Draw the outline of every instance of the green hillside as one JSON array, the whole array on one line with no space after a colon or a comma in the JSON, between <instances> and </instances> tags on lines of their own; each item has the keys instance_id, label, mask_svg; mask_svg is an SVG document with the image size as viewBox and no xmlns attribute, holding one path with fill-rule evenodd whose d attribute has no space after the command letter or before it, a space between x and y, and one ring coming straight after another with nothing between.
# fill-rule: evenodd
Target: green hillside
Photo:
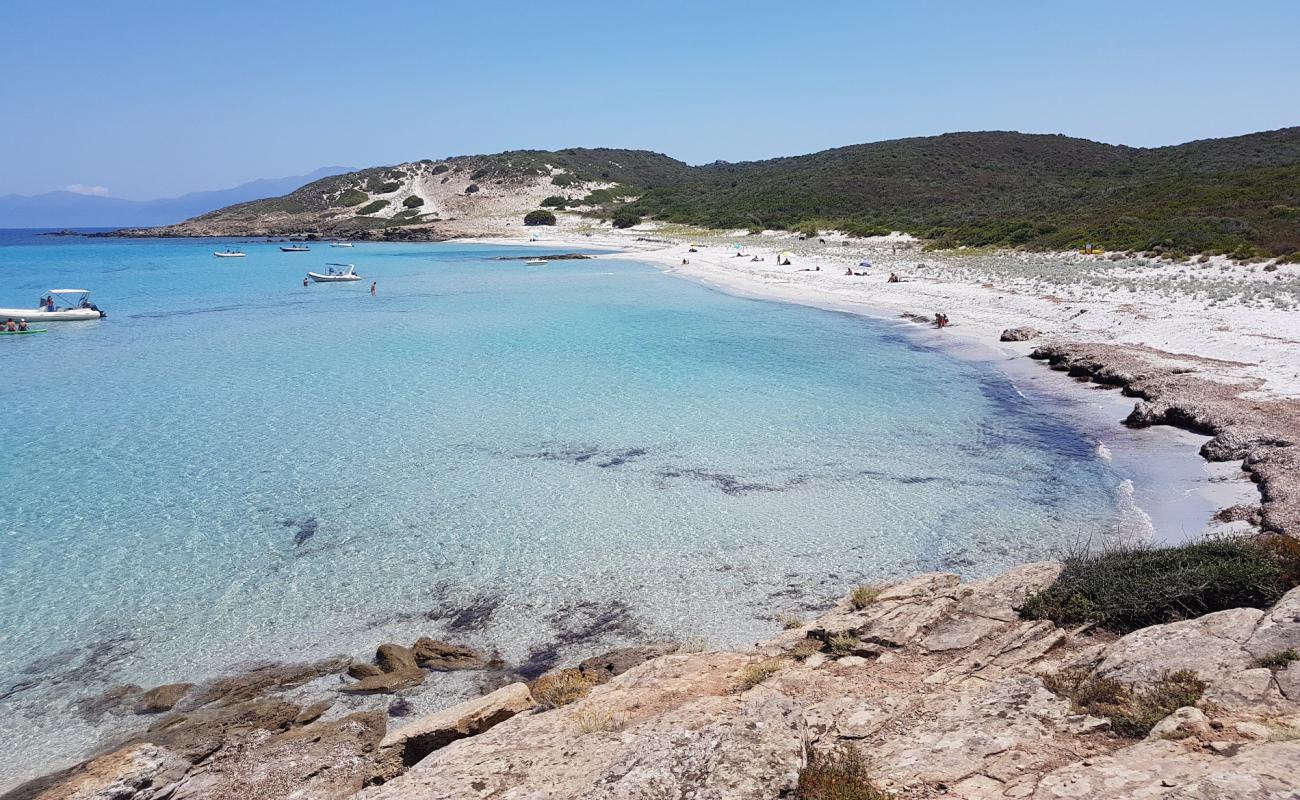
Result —
<instances>
[{"instance_id":1,"label":"green hillside","mask_svg":"<svg viewBox=\"0 0 1300 800\"><path fill-rule=\"evenodd\" d=\"M629 209L645 217L715 227L750 229L820 227L863 233L902 230L932 239L939 245L1018 245L1056 248L1080 246L1089 241L1111 248L1188 253L1212 250L1279 255L1300 251L1300 127L1154 149L1130 148L1059 136L995 132L950 134L843 147L803 156L692 168L682 180L648 189Z\"/></svg>"}]
</instances>

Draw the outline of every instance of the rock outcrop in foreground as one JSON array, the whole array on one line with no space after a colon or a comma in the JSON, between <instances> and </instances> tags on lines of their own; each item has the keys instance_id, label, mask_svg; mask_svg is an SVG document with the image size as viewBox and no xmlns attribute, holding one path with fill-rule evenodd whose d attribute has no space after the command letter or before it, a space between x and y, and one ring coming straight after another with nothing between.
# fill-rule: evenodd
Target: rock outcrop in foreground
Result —
<instances>
[{"instance_id":1,"label":"rock outcrop in foreground","mask_svg":"<svg viewBox=\"0 0 1300 800\"><path fill-rule=\"evenodd\" d=\"M1275 656L1300 647L1300 589L1291 590L1272 610L1238 609L1139 630L1119 638L1022 619L1016 609L1027 594L1048 586L1061 571L1056 563L1024 565L995 578L964 584L953 574L929 574L852 595L826 615L746 652L676 652L636 662L663 650L628 653L592 662L601 669L567 670L529 685L512 684L466 704L386 729L382 713L300 722L301 709L264 698L212 740L207 753L150 736L8 797L162 800L189 798L356 798L360 800L682 798L699 800L792 797L811 755L851 748L860 754L876 787L899 798L1232 798L1238 800L1300 797L1300 663ZM1159 687L1178 669L1202 696L1163 714L1145 738L1069 700L1061 677L1140 692Z\"/></svg>"}]
</instances>

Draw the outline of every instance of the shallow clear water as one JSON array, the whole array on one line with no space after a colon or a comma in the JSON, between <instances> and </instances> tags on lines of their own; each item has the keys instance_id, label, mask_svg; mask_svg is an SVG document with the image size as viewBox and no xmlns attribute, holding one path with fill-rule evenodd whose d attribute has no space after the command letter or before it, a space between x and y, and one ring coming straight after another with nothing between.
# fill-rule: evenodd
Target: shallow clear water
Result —
<instances>
[{"instance_id":1,"label":"shallow clear water","mask_svg":"<svg viewBox=\"0 0 1300 800\"><path fill-rule=\"evenodd\" d=\"M452 244L374 245L284 255L272 244L245 243L245 260L213 259L214 242L40 238L0 233L0 305L32 305L52 285L85 285L110 316L101 322L48 324L49 334L0 340L0 442L0 748L22 766L0 771L0 785L38 760L71 752L97 735L63 718L66 704L112 683L193 680L250 659L308 659L428 634L498 649L509 664L535 670L562 656L634 639L702 637L714 644L748 643L773 631L773 613L820 606L855 582L935 568L982 575L1124 525L1123 482L1088 437L1032 405L996 371L912 345L891 326L853 316L727 296L628 261L558 261L541 268L495 258L529 250ZM328 261L349 261L377 283L301 286L302 275Z\"/></svg>"}]
</instances>

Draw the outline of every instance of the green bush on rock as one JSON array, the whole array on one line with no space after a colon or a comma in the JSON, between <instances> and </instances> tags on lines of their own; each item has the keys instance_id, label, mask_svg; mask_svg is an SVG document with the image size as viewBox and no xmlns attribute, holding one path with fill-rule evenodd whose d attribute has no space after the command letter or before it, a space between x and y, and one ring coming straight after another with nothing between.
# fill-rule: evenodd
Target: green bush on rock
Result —
<instances>
[{"instance_id":1,"label":"green bush on rock","mask_svg":"<svg viewBox=\"0 0 1300 800\"><path fill-rule=\"evenodd\" d=\"M1289 588L1283 577L1283 565L1277 554L1242 539L1220 539L1162 548L1136 546L1116 548L1097 553L1078 553L1066 557L1063 572L1051 586L1027 598L1021 608L1022 616L1032 619L1048 619L1061 625L1093 622L1113 631L1124 633L1151 625L1197 617L1211 612L1241 607L1267 608Z\"/></svg>"},{"instance_id":2,"label":"green bush on rock","mask_svg":"<svg viewBox=\"0 0 1300 800\"><path fill-rule=\"evenodd\" d=\"M524 218L524 224L528 226L554 226L557 220L554 214L549 211L539 209L528 213Z\"/></svg>"}]
</instances>

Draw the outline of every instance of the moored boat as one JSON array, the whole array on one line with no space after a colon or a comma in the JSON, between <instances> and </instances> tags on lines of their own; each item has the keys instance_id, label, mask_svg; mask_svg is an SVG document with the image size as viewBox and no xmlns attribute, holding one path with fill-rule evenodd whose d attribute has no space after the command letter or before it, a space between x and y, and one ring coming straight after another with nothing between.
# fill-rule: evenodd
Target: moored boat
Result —
<instances>
[{"instance_id":1,"label":"moored boat","mask_svg":"<svg viewBox=\"0 0 1300 800\"><path fill-rule=\"evenodd\" d=\"M310 251L310 247L306 245L298 245L296 244L287 246L281 245L279 249L283 252L306 252Z\"/></svg>"},{"instance_id":2,"label":"moored boat","mask_svg":"<svg viewBox=\"0 0 1300 800\"><path fill-rule=\"evenodd\" d=\"M246 254L238 250L228 248L226 251L216 251L212 254L217 257L228 258L241 258L246 256Z\"/></svg>"},{"instance_id":3,"label":"moored boat","mask_svg":"<svg viewBox=\"0 0 1300 800\"><path fill-rule=\"evenodd\" d=\"M526 265L532 265L536 266L545 265L549 263L547 259L533 258L526 261Z\"/></svg>"},{"instance_id":4,"label":"moored boat","mask_svg":"<svg viewBox=\"0 0 1300 800\"><path fill-rule=\"evenodd\" d=\"M356 273L354 264L326 264L329 269L325 274L308 271L307 275L313 282L341 282L358 281L363 278ZM339 267L344 269L336 271L334 267Z\"/></svg>"},{"instance_id":5,"label":"moored boat","mask_svg":"<svg viewBox=\"0 0 1300 800\"><path fill-rule=\"evenodd\" d=\"M350 242L336 241L334 242L330 242L330 247L345 248L351 248L355 245Z\"/></svg>"},{"instance_id":6,"label":"moored boat","mask_svg":"<svg viewBox=\"0 0 1300 800\"><path fill-rule=\"evenodd\" d=\"M24 319L30 322L69 321L77 321L99 319L107 315L89 300L90 290L82 289L53 289L49 291L48 303L36 309L26 308L0 308L0 320L11 318L16 319Z\"/></svg>"}]
</instances>

